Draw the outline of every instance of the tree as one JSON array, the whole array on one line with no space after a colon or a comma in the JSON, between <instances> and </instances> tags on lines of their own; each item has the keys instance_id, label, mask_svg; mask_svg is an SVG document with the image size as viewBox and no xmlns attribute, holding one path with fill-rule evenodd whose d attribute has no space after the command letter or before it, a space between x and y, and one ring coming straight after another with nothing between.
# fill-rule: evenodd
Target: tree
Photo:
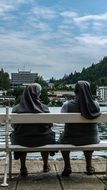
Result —
<instances>
[{"instance_id":1,"label":"tree","mask_svg":"<svg viewBox=\"0 0 107 190\"><path fill-rule=\"evenodd\" d=\"M0 72L0 89L5 90L9 89L10 87L10 82L9 75L6 71L5 73L3 69L1 69Z\"/></svg>"},{"instance_id":2,"label":"tree","mask_svg":"<svg viewBox=\"0 0 107 190\"><path fill-rule=\"evenodd\" d=\"M42 86L46 86L47 85L42 76L38 76L36 80L34 81L40 84Z\"/></svg>"},{"instance_id":3,"label":"tree","mask_svg":"<svg viewBox=\"0 0 107 190\"><path fill-rule=\"evenodd\" d=\"M40 98L44 104L48 104L49 102L49 100L47 90L46 88L43 88L41 92L41 94Z\"/></svg>"},{"instance_id":4,"label":"tree","mask_svg":"<svg viewBox=\"0 0 107 190\"><path fill-rule=\"evenodd\" d=\"M20 101L21 96L23 92L23 87L18 87L20 86L16 87L15 87L12 92L12 95L16 97L15 100L15 104L18 104Z\"/></svg>"}]
</instances>

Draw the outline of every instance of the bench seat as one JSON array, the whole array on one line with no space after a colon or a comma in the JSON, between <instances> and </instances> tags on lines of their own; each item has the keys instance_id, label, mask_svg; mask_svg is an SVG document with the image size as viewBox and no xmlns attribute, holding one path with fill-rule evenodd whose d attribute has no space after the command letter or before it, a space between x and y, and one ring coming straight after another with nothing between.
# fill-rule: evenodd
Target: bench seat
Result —
<instances>
[{"instance_id":1,"label":"bench seat","mask_svg":"<svg viewBox=\"0 0 107 190\"><path fill-rule=\"evenodd\" d=\"M36 147L28 147L17 145L9 145L9 151L23 151L34 152L32 151L36 152L35 151L39 152L44 151L78 151L91 150L98 151L103 150L107 150L107 141L105 142L101 142L98 144L93 144L81 146L76 146L68 144L64 145L66 144L61 144L47 145Z\"/></svg>"}]
</instances>

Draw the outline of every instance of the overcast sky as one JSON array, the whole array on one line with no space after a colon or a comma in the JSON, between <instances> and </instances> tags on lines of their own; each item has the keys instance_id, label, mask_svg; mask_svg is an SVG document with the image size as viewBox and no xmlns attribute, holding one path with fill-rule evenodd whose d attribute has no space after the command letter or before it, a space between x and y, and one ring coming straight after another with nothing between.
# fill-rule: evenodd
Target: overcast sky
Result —
<instances>
[{"instance_id":1,"label":"overcast sky","mask_svg":"<svg viewBox=\"0 0 107 190\"><path fill-rule=\"evenodd\" d=\"M13 72L17 72L19 68L19 70L31 70L31 72L35 72L43 76L44 79L48 79L52 77L57 78L62 78L66 74L74 73L74 71L81 71L84 67L86 68L92 65L92 63L98 63L105 56L107 56L107 0L0 0L0 68L9 73Z\"/></svg>"}]
</instances>

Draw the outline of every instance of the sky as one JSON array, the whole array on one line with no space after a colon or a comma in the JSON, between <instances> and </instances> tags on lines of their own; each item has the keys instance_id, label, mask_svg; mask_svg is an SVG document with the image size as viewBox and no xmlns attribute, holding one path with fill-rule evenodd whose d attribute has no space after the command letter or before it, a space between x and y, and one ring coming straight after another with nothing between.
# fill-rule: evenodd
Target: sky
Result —
<instances>
[{"instance_id":1,"label":"sky","mask_svg":"<svg viewBox=\"0 0 107 190\"><path fill-rule=\"evenodd\" d=\"M81 72L83 68L90 67L93 63L95 64L102 60L104 56L107 56L107 0L0 0L0 68L3 68L5 72L11 73L25 70L30 71L33 73L37 73L45 79L55 78L56 79L62 78L65 74L68 75L76 71Z\"/></svg>"}]
</instances>

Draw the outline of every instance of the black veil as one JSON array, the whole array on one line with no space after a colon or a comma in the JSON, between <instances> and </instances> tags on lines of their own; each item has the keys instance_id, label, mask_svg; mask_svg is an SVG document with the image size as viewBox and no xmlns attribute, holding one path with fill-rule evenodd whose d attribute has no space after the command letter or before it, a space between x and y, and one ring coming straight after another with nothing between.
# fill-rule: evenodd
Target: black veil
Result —
<instances>
[{"instance_id":1,"label":"black veil","mask_svg":"<svg viewBox=\"0 0 107 190\"><path fill-rule=\"evenodd\" d=\"M17 110L17 113L40 113L47 112L45 113L49 112L48 108L44 104L43 105L39 99L39 96L41 92L41 87L38 83L34 83L34 84L27 86L25 88L23 93L19 104L13 108L12 112L16 112Z\"/></svg>"},{"instance_id":2,"label":"black veil","mask_svg":"<svg viewBox=\"0 0 107 190\"><path fill-rule=\"evenodd\" d=\"M79 99L81 112L82 116L83 116L88 119L93 119L97 117L101 114L100 109L98 103L93 100L93 97L91 91L89 82L85 81L78 81L76 84L75 88L75 92L77 95Z\"/></svg>"}]
</instances>

